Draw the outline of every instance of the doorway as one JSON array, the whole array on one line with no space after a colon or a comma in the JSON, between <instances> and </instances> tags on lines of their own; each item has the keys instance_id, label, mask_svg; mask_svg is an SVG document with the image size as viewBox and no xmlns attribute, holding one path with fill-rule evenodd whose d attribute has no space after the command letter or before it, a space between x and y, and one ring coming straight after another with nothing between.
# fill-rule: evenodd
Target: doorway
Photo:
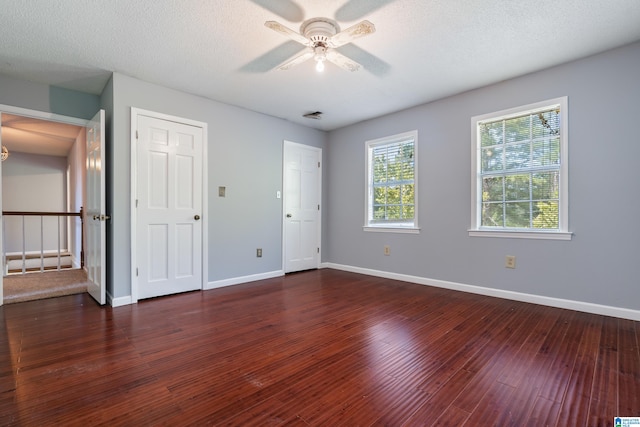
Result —
<instances>
[{"instance_id":1,"label":"doorway","mask_svg":"<svg viewBox=\"0 0 640 427\"><path fill-rule=\"evenodd\" d=\"M22 273L29 271L56 273L53 277L50 273L45 281L37 273L21 274L19 284L11 287L24 294L27 287L33 286L32 293L26 300L22 294L17 300L8 296L7 303L75 293L87 286L77 273L83 273L82 266L84 253L81 210L85 202L86 195L85 182L86 120L37 111L2 105L0 109L0 137L7 153L0 167L2 171L2 189L0 204L4 213L2 224L2 253L3 277L10 271ZM0 284L0 303L5 301L3 280ZM11 255L19 254L17 262L11 262ZM12 285L10 277L6 285ZM75 269L73 274L64 273Z\"/></svg>"}]
</instances>

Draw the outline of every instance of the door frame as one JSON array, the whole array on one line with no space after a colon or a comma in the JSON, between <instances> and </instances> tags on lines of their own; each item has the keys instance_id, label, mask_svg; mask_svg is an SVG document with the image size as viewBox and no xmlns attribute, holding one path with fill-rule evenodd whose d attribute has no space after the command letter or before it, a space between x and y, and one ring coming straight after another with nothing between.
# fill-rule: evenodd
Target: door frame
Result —
<instances>
[{"instance_id":1,"label":"door frame","mask_svg":"<svg viewBox=\"0 0 640 427\"><path fill-rule=\"evenodd\" d=\"M74 125L82 127L87 127L89 120L42 111L8 105L4 104L0 104L0 130L1 128L1 117L2 113L6 113L43 120ZM0 272L0 300L0 306L2 306L4 301L3 288L3 278L4 272ZM1 242L4 237L2 233L2 228L0 225L0 258L4 261L4 248ZM0 217L1 219L2 205L2 198L1 185L2 181L0 175ZM4 270L5 267L3 261L0 261Z\"/></svg>"},{"instance_id":2,"label":"door frame","mask_svg":"<svg viewBox=\"0 0 640 427\"><path fill-rule=\"evenodd\" d=\"M310 145L303 144L287 140L283 140L282 161L282 238L282 271L286 273L286 234L286 199L287 195L286 180L286 151L288 147L296 147L304 149L310 149L317 152L320 164L318 171L317 183L318 201L320 207L318 211L317 232L317 243L319 250L317 256L316 268L320 268L322 257L322 213L323 205L322 201L323 197L322 190L323 154L322 148Z\"/></svg>"},{"instance_id":3,"label":"door frame","mask_svg":"<svg viewBox=\"0 0 640 427\"><path fill-rule=\"evenodd\" d=\"M131 165L130 170L131 192L130 208L131 230L131 303L138 303L139 287L137 272L137 221L136 200L138 171L137 162L137 141L136 134L138 121L137 119L140 115L183 124L201 128L203 133L202 174L202 227L201 254L202 258L201 285L201 290L206 289L208 282L208 224L209 220L208 211L208 150L207 123L134 107L131 107L130 120L130 131Z\"/></svg>"}]
</instances>

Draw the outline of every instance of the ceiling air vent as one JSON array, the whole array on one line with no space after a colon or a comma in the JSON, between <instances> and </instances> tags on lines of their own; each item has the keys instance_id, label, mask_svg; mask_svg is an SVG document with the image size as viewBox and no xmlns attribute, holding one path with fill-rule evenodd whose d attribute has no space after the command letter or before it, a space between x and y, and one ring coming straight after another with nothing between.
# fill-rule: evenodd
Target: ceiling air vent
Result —
<instances>
[{"instance_id":1,"label":"ceiling air vent","mask_svg":"<svg viewBox=\"0 0 640 427\"><path fill-rule=\"evenodd\" d=\"M319 111L315 111L315 112L304 114L303 117L311 119L320 120L323 113Z\"/></svg>"}]
</instances>

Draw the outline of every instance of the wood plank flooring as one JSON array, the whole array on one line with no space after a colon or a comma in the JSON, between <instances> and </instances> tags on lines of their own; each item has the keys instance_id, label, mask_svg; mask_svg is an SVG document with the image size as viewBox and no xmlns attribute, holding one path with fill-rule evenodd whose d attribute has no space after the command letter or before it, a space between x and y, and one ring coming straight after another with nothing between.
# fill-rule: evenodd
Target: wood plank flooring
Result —
<instances>
[{"instance_id":1,"label":"wood plank flooring","mask_svg":"<svg viewBox=\"0 0 640 427\"><path fill-rule=\"evenodd\" d=\"M614 416L640 416L640 322L625 320L439 289L334 270L323 269L214 290L157 298L118 308L98 307L87 294L14 304L0 308L0 425L31 426L56 425L199 425L256 426L612 426Z\"/></svg>"}]
</instances>

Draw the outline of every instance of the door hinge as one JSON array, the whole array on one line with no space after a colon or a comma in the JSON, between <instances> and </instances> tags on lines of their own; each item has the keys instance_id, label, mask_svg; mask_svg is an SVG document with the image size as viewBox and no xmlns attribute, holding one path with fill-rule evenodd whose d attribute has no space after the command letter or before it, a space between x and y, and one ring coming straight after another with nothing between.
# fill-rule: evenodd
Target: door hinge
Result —
<instances>
[{"instance_id":1,"label":"door hinge","mask_svg":"<svg viewBox=\"0 0 640 427\"><path fill-rule=\"evenodd\" d=\"M319 246L317 249L317 253L319 253Z\"/></svg>"},{"instance_id":2,"label":"door hinge","mask_svg":"<svg viewBox=\"0 0 640 427\"><path fill-rule=\"evenodd\" d=\"M138 205L138 199L136 199L135 202L135 206L137 209Z\"/></svg>"},{"instance_id":3,"label":"door hinge","mask_svg":"<svg viewBox=\"0 0 640 427\"><path fill-rule=\"evenodd\" d=\"M138 129L137 131L136 129L136 135L135 133L136 139L139 139Z\"/></svg>"},{"instance_id":4,"label":"door hinge","mask_svg":"<svg viewBox=\"0 0 640 427\"><path fill-rule=\"evenodd\" d=\"M318 211L320 210L320 206L319 203L317 207Z\"/></svg>"},{"instance_id":5,"label":"door hinge","mask_svg":"<svg viewBox=\"0 0 640 427\"><path fill-rule=\"evenodd\" d=\"M136 268L136 277L139 275L138 268Z\"/></svg>"},{"instance_id":6,"label":"door hinge","mask_svg":"<svg viewBox=\"0 0 640 427\"><path fill-rule=\"evenodd\" d=\"M318 163L318 168L322 167L321 166L321 164L319 161Z\"/></svg>"}]
</instances>

